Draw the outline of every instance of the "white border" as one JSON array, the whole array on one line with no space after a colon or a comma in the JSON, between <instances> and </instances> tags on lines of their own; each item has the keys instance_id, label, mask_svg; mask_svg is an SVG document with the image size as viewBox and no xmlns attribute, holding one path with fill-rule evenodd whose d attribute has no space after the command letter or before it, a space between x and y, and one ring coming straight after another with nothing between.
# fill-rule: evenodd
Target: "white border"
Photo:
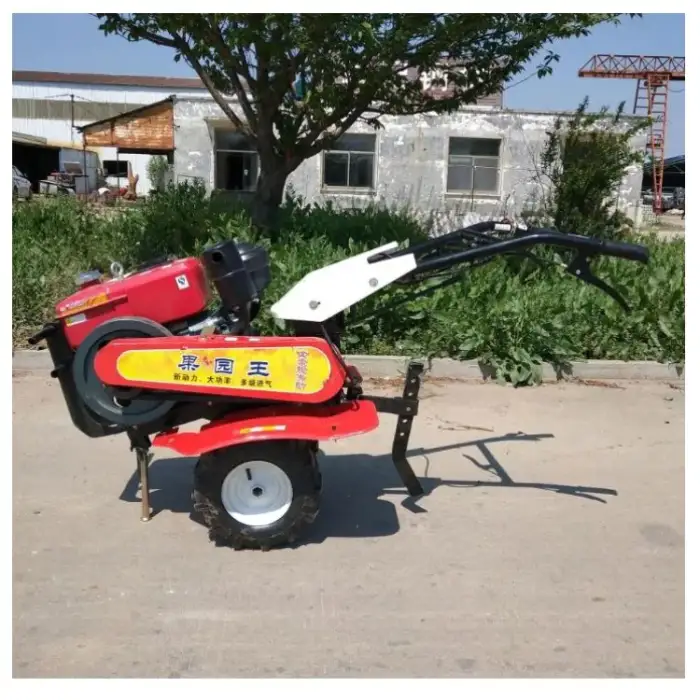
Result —
<instances>
[{"instance_id":1,"label":"white border","mask_svg":"<svg viewBox=\"0 0 700 700\"><path fill-rule=\"evenodd\" d=\"M11 632L12 628L11 567L5 565L3 614L4 630L3 649L4 655L2 696L8 698L70 698L74 700L84 697L157 697L163 690L169 698L191 698L193 693L215 693L238 692L242 697L261 698L269 693L306 699L330 693L339 698L372 695L401 694L407 697L426 694L441 698L465 697L467 693L488 693L489 698L531 695L539 700L568 698L618 697L626 690L638 696L690 697L690 683L695 680L697 663L688 662L697 657L698 645L695 625L687 624L686 678L690 681L542 681L505 681L499 684L485 680L473 680L467 685L458 680L420 681L334 681L240 680L236 682L184 680L177 683L156 680L66 681L59 683L46 680L11 682ZM697 619L698 583L696 557L697 507L694 497L697 493L699 459L695 442L688 440L686 447L686 461L689 465L686 494L687 536L687 620L692 623ZM687 13L687 19L694 27L698 16L697 6L687 2L668 2L662 5L645 0L618 2L615 9L652 14L661 10ZM697 349L698 328L692 303L687 310L688 328L693 330L687 336L687 368L686 389L689 402L694 399L695 363L692 359ZM368 2L357 0L345 11L423 11L426 5L416 2ZM6 242L6 252L2 259L6 292L3 297L7 322L3 327L9 349L11 330L11 256ZM12 549L12 491L10 483L4 490L8 508L3 508L3 546L7 563ZM687 239L688 269L695 272L694 264L700 244L691 221L700 222L700 216L691 204L686 226L689 235ZM171 0L167 2L143 2L139 10L190 12L192 4ZM56 12L58 6L51 2L25 2L11 4L14 12ZM610 3L594 2L582 3L560 2L556 8L568 11L607 11ZM258 2L250 5L250 11L289 11L289 4L281 2ZM73 2L59 6L69 12L90 12L96 10L94 3ZM322 12L328 8L318 1L294 4L294 11ZM513 0L488 4L490 8L500 11L520 10L522 6ZM690 82L697 80L693 72L700 61L692 59L697 42L689 41L686 48L691 68ZM694 297L697 292L697 273L688 276L687 297ZM231 9L229 2L210 2L207 9L224 12ZM467 9L462 2L443 2L440 9L452 9L457 12ZM694 152L697 134L688 130L686 149ZM527 10L553 9L554 3L533 2ZM11 45L11 21L5 24L5 48ZM689 110L696 111L692 87L688 92ZM123 9L108 1L100 9L116 11ZM6 420L2 427L11 444L10 422ZM10 197L6 196L2 201L9 220ZM11 120L10 102L6 99L6 123ZM10 395L12 385L8 372L6 382L6 395ZM694 40L697 32L686 29L686 34ZM3 140L3 148L9 150L10 139ZM7 479L11 480L10 465L6 464ZM10 70L4 72L9 83ZM694 175L691 168L690 190ZM690 163L698 162L691 154ZM695 124L691 114L688 123ZM697 418L693 424L697 430Z\"/></svg>"}]
</instances>

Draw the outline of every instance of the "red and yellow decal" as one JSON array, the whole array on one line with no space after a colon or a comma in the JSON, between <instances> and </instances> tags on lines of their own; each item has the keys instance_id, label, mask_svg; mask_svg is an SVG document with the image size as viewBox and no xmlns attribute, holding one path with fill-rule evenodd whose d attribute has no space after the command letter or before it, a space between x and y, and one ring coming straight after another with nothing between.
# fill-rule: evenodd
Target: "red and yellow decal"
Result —
<instances>
[{"instance_id":1,"label":"red and yellow decal","mask_svg":"<svg viewBox=\"0 0 700 700\"><path fill-rule=\"evenodd\" d=\"M63 318L67 316L71 316L75 314L110 303L109 295L105 292L82 299L69 302L58 307L57 314L58 318Z\"/></svg>"},{"instance_id":2,"label":"red and yellow decal","mask_svg":"<svg viewBox=\"0 0 700 700\"><path fill-rule=\"evenodd\" d=\"M319 348L299 346L286 347L233 347L214 349L202 349L194 348L185 350L165 349L129 350L120 354L116 362L116 372L128 382L141 382L202 387L201 391L213 386L247 390L292 394L315 394L322 390L331 375L331 365L326 355Z\"/></svg>"},{"instance_id":3,"label":"red and yellow decal","mask_svg":"<svg viewBox=\"0 0 700 700\"><path fill-rule=\"evenodd\" d=\"M277 400L294 400L301 403L320 403L328 400L341 390L346 378L345 370L326 340L313 337L240 337L202 336L194 338L172 337L116 339L106 344L95 356L94 367L99 380L110 386L137 387L203 395L236 396Z\"/></svg>"}]
</instances>

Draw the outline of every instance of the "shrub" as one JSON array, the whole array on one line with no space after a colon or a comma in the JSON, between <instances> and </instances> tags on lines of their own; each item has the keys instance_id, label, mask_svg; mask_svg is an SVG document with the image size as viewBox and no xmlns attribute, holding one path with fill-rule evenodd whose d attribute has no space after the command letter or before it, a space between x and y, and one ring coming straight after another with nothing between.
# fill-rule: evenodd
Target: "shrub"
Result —
<instances>
[{"instance_id":1,"label":"shrub","mask_svg":"<svg viewBox=\"0 0 700 700\"><path fill-rule=\"evenodd\" d=\"M581 283L557 268L531 268L502 259L475 269L457 284L398 307L401 290L394 286L362 302L350 312L343 352L479 359L493 367L499 379L520 385L539 381L542 363L564 364L577 359L684 361L684 241L647 240L652 260L646 267L616 259L602 259L596 263L596 273L624 291L633 310L628 315L598 289ZM243 206L222 204L207 197L201 186L180 184L150 198L140 208L102 211L69 199L19 204L13 210L13 343L24 346L26 337L53 313L54 303L73 290L75 273L97 267L106 270L115 259L127 267L164 254L195 255L212 242L233 238L261 242L269 251L273 281L266 294L266 308L309 271L391 240L415 241L425 237L426 223L411 218L406 212L375 209L336 212L331 206L304 206L293 199L283 206L282 229L271 239L264 239L252 226ZM256 325L263 334L280 333L280 327L265 310Z\"/></svg>"},{"instance_id":2,"label":"shrub","mask_svg":"<svg viewBox=\"0 0 700 700\"><path fill-rule=\"evenodd\" d=\"M626 127L623 123L624 102L620 104L614 114L609 114L605 107L596 113L585 113L589 103L587 97L571 117L558 119L547 135L547 140L540 156L540 167L538 175L542 192L535 217L538 221L561 231L605 238L619 239L630 233L634 223L617 208L617 192L629 168L636 165L641 166L644 154L633 146L633 138L648 128L648 121L639 119Z\"/></svg>"}]
</instances>

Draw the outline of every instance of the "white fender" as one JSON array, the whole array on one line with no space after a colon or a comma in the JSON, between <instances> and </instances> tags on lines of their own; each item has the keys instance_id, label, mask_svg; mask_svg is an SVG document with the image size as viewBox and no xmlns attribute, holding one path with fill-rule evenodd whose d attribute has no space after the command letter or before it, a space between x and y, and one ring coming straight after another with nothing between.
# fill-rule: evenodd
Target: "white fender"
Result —
<instances>
[{"instance_id":1,"label":"white fender","mask_svg":"<svg viewBox=\"0 0 700 700\"><path fill-rule=\"evenodd\" d=\"M416 260L412 253L371 263L367 259L380 252L388 252L397 249L398 243L392 242L363 253L313 271L305 276L271 307L270 312L279 319L288 320L322 322L330 318L399 279L416 268Z\"/></svg>"}]
</instances>

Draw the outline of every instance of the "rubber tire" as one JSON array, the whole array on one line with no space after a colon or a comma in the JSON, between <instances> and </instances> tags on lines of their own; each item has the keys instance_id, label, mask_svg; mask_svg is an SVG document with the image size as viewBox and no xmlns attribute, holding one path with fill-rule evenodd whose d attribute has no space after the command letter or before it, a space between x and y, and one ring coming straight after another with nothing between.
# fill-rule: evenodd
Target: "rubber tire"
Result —
<instances>
[{"instance_id":1,"label":"rubber tire","mask_svg":"<svg viewBox=\"0 0 700 700\"><path fill-rule=\"evenodd\" d=\"M194 509L201 517L209 531L209 539L218 546L230 547L236 550L255 549L266 551L272 548L291 544L298 540L302 531L313 523L319 511L322 482L317 460L315 443L291 440L273 440L266 442L254 442L223 449L202 455L195 468L193 500ZM264 460L274 464L285 472L292 484L292 502L286 513L274 523L261 527L245 525L231 517L221 502L221 489L224 480L230 471L242 463L254 460Z\"/></svg>"}]
</instances>

